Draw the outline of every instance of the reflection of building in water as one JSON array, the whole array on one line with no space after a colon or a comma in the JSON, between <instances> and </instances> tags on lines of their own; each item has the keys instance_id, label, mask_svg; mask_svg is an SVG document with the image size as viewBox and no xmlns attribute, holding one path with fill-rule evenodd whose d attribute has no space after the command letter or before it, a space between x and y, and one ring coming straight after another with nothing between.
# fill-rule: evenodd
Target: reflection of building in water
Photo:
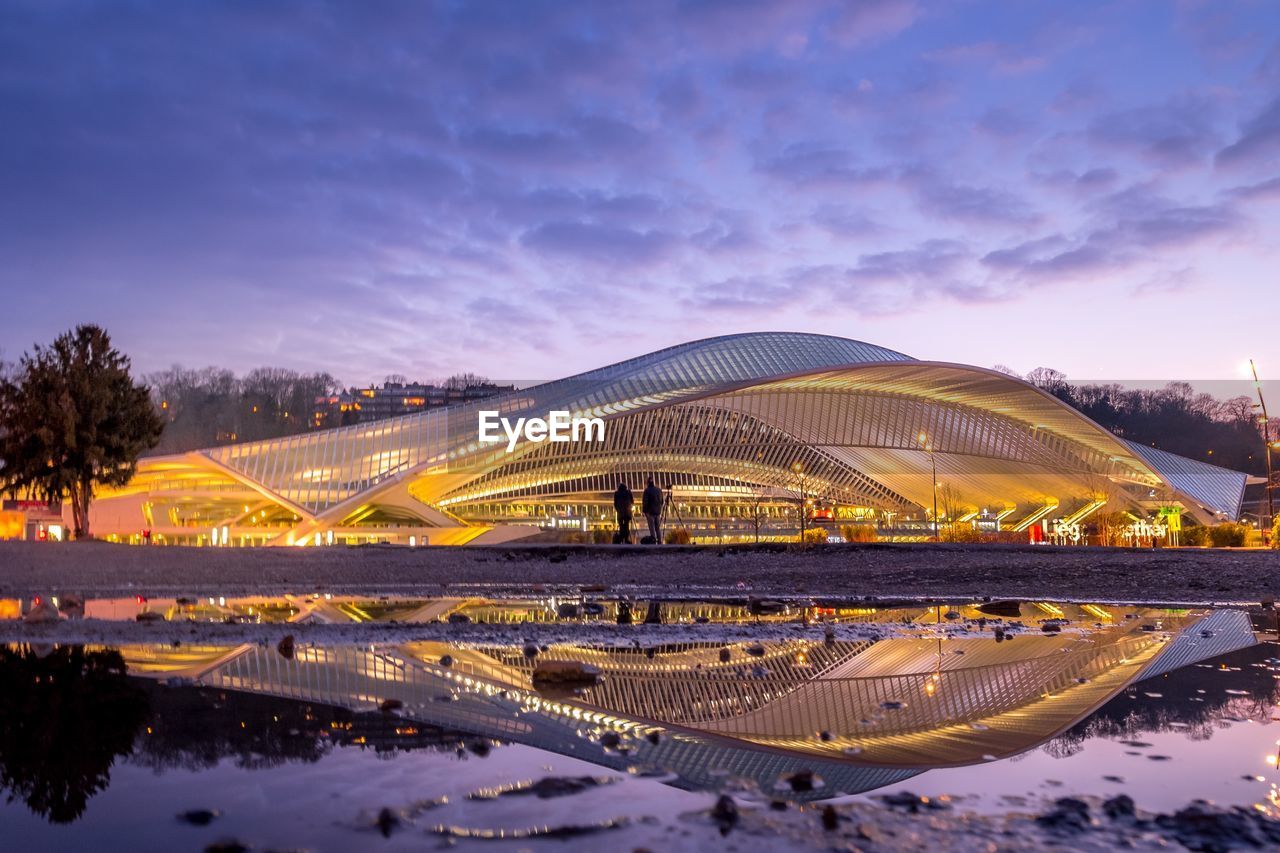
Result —
<instances>
[{"instance_id":1,"label":"reflection of building in water","mask_svg":"<svg viewBox=\"0 0 1280 853\"><path fill-rule=\"evenodd\" d=\"M399 700L404 720L529 745L617 768L652 765L676 774L684 786L713 786L723 774L751 778L768 791L780 775L806 768L817 771L827 783L815 796L869 790L935 766L958 765L1016 754L1059 734L1136 681L1255 643L1246 614L1236 611L1192 612L1080 606L1098 628L1048 633L1025 631L1003 642L986 631L969 636L941 630L877 640L835 641L796 639L755 644L684 643L645 649L553 645L531 661L522 649L503 646L466 648L436 642L364 648L298 648L292 659L254 645L217 653L201 649L128 652L139 672L185 674L204 684L368 711L387 698ZM539 690L532 676L538 661L574 660L599 668L600 681L575 692ZM896 622L925 614L917 611L884 611L886 619ZM1021 605L1037 612L1054 605Z\"/></svg>"},{"instance_id":2,"label":"reflection of building in water","mask_svg":"<svg viewBox=\"0 0 1280 853\"><path fill-rule=\"evenodd\" d=\"M1280 700L1279 668L1269 645L1259 645L1234 652L1215 660L1211 668L1206 664L1181 667L1161 676L1158 692L1133 685L1124 691L1124 701L1109 703L1046 744L1044 748L1056 756L1066 756L1079 751L1088 739L1145 740L1150 734L1175 732L1192 740L1207 741L1220 731L1224 720L1248 720L1263 726L1271 725L1275 707ZM1202 689L1228 673L1232 681L1232 690Z\"/></svg>"},{"instance_id":3,"label":"reflection of building in water","mask_svg":"<svg viewBox=\"0 0 1280 853\"><path fill-rule=\"evenodd\" d=\"M585 626L643 621L670 624L855 623L926 627L941 622L944 612L966 624L985 618L1023 619L1029 621L1064 618L1072 622L1110 624L1116 618L1110 610L1094 605L1055 604L1046 602L1001 602L885 608L866 604L798 602L748 598L708 600L679 600L606 598L589 595L557 596L523 599L493 599L481 597L442 597L384 596L375 598L317 593L305 595L230 597L222 596L95 598L50 598L52 604L68 615L112 621L133 621L144 612L172 621L251 623L318 622L333 624L379 622L409 624L433 623L453 618L484 624L567 623ZM23 617L40 601L36 598L0 600L0 619Z\"/></svg>"}]
</instances>

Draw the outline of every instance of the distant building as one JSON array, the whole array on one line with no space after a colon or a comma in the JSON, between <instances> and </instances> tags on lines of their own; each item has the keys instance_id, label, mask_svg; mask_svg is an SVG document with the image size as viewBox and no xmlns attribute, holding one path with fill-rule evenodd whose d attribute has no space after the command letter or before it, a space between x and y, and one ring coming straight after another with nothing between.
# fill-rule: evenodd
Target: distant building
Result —
<instances>
[{"instance_id":1,"label":"distant building","mask_svg":"<svg viewBox=\"0 0 1280 853\"><path fill-rule=\"evenodd\" d=\"M0 504L0 540L9 539L32 541L62 541L65 537L66 531L62 517L62 503L58 502L51 506L45 501L22 499L5 499Z\"/></svg>"},{"instance_id":2,"label":"distant building","mask_svg":"<svg viewBox=\"0 0 1280 853\"><path fill-rule=\"evenodd\" d=\"M487 398L515 390L515 385L499 385L487 382L461 387L451 387L419 383L406 384L390 382L383 385L348 389L340 393L316 398L311 421L312 429L323 429L374 421Z\"/></svg>"}]
</instances>

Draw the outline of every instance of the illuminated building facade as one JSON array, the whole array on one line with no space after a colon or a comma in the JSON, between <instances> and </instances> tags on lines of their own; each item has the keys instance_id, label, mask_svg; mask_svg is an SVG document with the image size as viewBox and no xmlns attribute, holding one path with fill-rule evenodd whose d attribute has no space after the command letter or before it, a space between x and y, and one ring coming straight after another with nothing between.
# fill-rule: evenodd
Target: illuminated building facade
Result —
<instances>
[{"instance_id":1,"label":"illuminated building facade","mask_svg":"<svg viewBox=\"0 0 1280 853\"><path fill-rule=\"evenodd\" d=\"M317 398L312 414L312 427L323 428L369 422L487 398L515 390L515 386L484 382L458 387L451 387L421 383L389 382L383 385L349 389L336 394Z\"/></svg>"},{"instance_id":2,"label":"illuminated building facade","mask_svg":"<svg viewBox=\"0 0 1280 853\"><path fill-rule=\"evenodd\" d=\"M94 532L136 542L146 529L154 541L194 544L462 543L506 541L552 526L601 531L612 523L611 493L622 480L638 491L651 475L671 495L668 523L688 528L696 538L749 538L758 521L768 530L794 533L800 518L873 524L923 539L937 523L1016 532L1077 525L1102 507L1146 519L1164 510L1201 524L1238 516L1246 475L1126 442L1037 387L999 372L959 364L922 361L868 343L812 334L760 333L726 336L684 344L578 375L478 400L375 422L144 460L129 486L100 497L93 507ZM479 443L477 429L480 411L495 411L507 419L542 417L555 410L605 420L604 441L584 443Z\"/></svg>"}]
</instances>

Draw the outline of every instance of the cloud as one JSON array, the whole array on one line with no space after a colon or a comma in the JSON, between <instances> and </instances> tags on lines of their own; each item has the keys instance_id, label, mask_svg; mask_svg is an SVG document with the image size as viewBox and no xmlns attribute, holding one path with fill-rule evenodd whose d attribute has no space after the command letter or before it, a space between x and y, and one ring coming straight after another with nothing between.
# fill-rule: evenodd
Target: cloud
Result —
<instances>
[{"instance_id":1,"label":"cloud","mask_svg":"<svg viewBox=\"0 0 1280 853\"><path fill-rule=\"evenodd\" d=\"M890 181L893 177L893 170L884 166L861 167L857 166L857 157L847 149L812 143L793 143L779 153L759 163L757 167L760 171L772 177L800 185L868 185Z\"/></svg>"},{"instance_id":2,"label":"cloud","mask_svg":"<svg viewBox=\"0 0 1280 853\"><path fill-rule=\"evenodd\" d=\"M1216 164L1224 169L1253 168L1274 168L1280 165L1280 96L1269 102L1260 112L1244 124L1236 141L1218 151L1215 157Z\"/></svg>"},{"instance_id":3,"label":"cloud","mask_svg":"<svg viewBox=\"0 0 1280 853\"><path fill-rule=\"evenodd\" d=\"M1176 263L1185 268L1187 254L1202 243L1230 235L1241 222L1241 215L1228 204L1184 205L1153 193L1146 187L1132 187L1107 197L1096 204L1097 216L1089 227L1074 235L1058 233L1032 239L986 253L981 259L982 266L1022 281L1037 284L1122 272L1141 264L1166 265Z\"/></svg>"},{"instance_id":4,"label":"cloud","mask_svg":"<svg viewBox=\"0 0 1280 853\"><path fill-rule=\"evenodd\" d=\"M1056 113L1069 115L1082 113L1093 108L1102 102L1106 94L1103 88L1097 81L1090 78L1077 78L1056 94L1050 103L1050 108Z\"/></svg>"},{"instance_id":5,"label":"cloud","mask_svg":"<svg viewBox=\"0 0 1280 853\"><path fill-rule=\"evenodd\" d=\"M839 11L826 27L825 32L830 39L845 48L857 47L889 39L905 31L915 23L921 14L918 4L909 0L863 0L862 2L838 4Z\"/></svg>"},{"instance_id":6,"label":"cloud","mask_svg":"<svg viewBox=\"0 0 1280 853\"><path fill-rule=\"evenodd\" d=\"M504 364L506 340L530 341L607 327L598 306L647 312L656 328L691 336L731 331L761 315L798 326L837 325L843 317L893 313L937 319L938 303L1017 297L1022 283L1053 287L1077 277L1123 271L1136 282L1193 265L1196 247L1230 245L1243 269L1269 258L1264 205L1275 199L1278 45L1235 38L1270 24L1257 9L1232 8L1220 39L1236 57L1188 69L1179 52L1186 37L1172 9L1106 17L1068 6L1016 15L982 1L957 7L904 0L663 0L626 4L390 0L377 4L185 4L140 0L118 7L55 3L0 4L0 292L18 308L0 314L0 341L46 338L82 318L101 318L145 360L225 363L239 370L287 354L298 367L326 368L353 380L391 373L429 337L436 352L464 351L480 371ZM528 370L549 375L559 363L548 359ZM583 368L609 359L583 353Z\"/></svg>"},{"instance_id":7,"label":"cloud","mask_svg":"<svg viewBox=\"0 0 1280 853\"><path fill-rule=\"evenodd\" d=\"M570 256L589 261L614 265L653 263L665 257L675 248L677 241L674 235L658 230L642 230L580 222L552 222L535 227L522 236L521 243L528 248L548 254Z\"/></svg>"},{"instance_id":8,"label":"cloud","mask_svg":"<svg viewBox=\"0 0 1280 853\"><path fill-rule=\"evenodd\" d=\"M1203 164L1221 144L1217 120L1222 108L1217 98L1204 95L1181 95L1161 103L1115 111L1099 117L1090 124L1088 130L1089 138L1104 149L1134 154L1165 167L1184 167Z\"/></svg>"},{"instance_id":9,"label":"cloud","mask_svg":"<svg viewBox=\"0 0 1280 853\"><path fill-rule=\"evenodd\" d=\"M1025 198L1014 192L996 187L975 185L956 182L939 175L931 169L912 169L902 178L906 185L914 188L920 209L929 215L950 221L983 225L989 224L1008 225L1032 224L1039 219L1039 215Z\"/></svg>"},{"instance_id":10,"label":"cloud","mask_svg":"<svg viewBox=\"0 0 1280 853\"><path fill-rule=\"evenodd\" d=\"M960 263L970 257L970 251L959 241L936 239L926 241L912 248L861 255L856 265L849 270L849 275L853 280L874 281L888 281L931 284L953 275Z\"/></svg>"},{"instance_id":11,"label":"cloud","mask_svg":"<svg viewBox=\"0 0 1280 853\"><path fill-rule=\"evenodd\" d=\"M1049 63L1046 57L1026 54L1014 45L989 40L948 46L930 51L923 55L926 60L950 64L976 64L1002 75L1020 75L1042 70Z\"/></svg>"},{"instance_id":12,"label":"cloud","mask_svg":"<svg viewBox=\"0 0 1280 853\"><path fill-rule=\"evenodd\" d=\"M1004 138L1010 138L1017 137L1025 133L1033 127L1033 123L1025 117L1007 108L1001 107L994 107L984 112L975 124L977 128L994 136Z\"/></svg>"},{"instance_id":13,"label":"cloud","mask_svg":"<svg viewBox=\"0 0 1280 853\"><path fill-rule=\"evenodd\" d=\"M703 283L697 288L683 295L681 301L689 310L700 312L722 312L740 315L757 315L761 311L775 311L781 308L793 308L811 303L813 298L812 292L798 285L796 281L784 275L775 277L765 276L735 276L717 281Z\"/></svg>"},{"instance_id":14,"label":"cloud","mask_svg":"<svg viewBox=\"0 0 1280 853\"><path fill-rule=\"evenodd\" d=\"M1228 190L1228 196L1249 201L1260 200L1265 201L1280 200L1280 176L1253 184L1240 186Z\"/></svg>"},{"instance_id":15,"label":"cloud","mask_svg":"<svg viewBox=\"0 0 1280 853\"><path fill-rule=\"evenodd\" d=\"M1111 245L1098 234L1091 234L1079 241L1073 241L1061 235L1054 235L1028 241L1009 248L991 251L981 258L981 263L991 269L1015 275L1021 279L1041 282L1063 277L1075 277L1090 273L1109 272L1128 263L1122 251Z\"/></svg>"},{"instance_id":16,"label":"cloud","mask_svg":"<svg viewBox=\"0 0 1280 853\"><path fill-rule=\"evenodd\" d=\"M971 265L973 257L971 249L959 240L931 239L909 248L861 255L854 266L845 272L856 304L867 314L893 314L911 310L912 306L931 297L941 297L965 303L986 302L998 297L998 291L975 275Z\"/></svg>"}]
</instances>

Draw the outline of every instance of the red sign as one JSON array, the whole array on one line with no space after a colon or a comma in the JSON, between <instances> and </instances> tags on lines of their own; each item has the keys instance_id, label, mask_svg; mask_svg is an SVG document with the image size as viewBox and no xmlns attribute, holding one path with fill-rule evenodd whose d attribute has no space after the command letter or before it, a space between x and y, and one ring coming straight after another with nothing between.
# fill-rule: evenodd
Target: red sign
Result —
<instances>
[{"instance_id":1,"label":"red sign","mask_svg":"<svg viewBox=\"0 0 1280 853\"><path fill-rule=\"evenodd\" d=\"M51 506L47 503L43 501L31 500L4 500L1 508L10 511L41 512L46 512L60 516L61 512L61 502L57 502Z\"/></svg>"}]
</instances>

